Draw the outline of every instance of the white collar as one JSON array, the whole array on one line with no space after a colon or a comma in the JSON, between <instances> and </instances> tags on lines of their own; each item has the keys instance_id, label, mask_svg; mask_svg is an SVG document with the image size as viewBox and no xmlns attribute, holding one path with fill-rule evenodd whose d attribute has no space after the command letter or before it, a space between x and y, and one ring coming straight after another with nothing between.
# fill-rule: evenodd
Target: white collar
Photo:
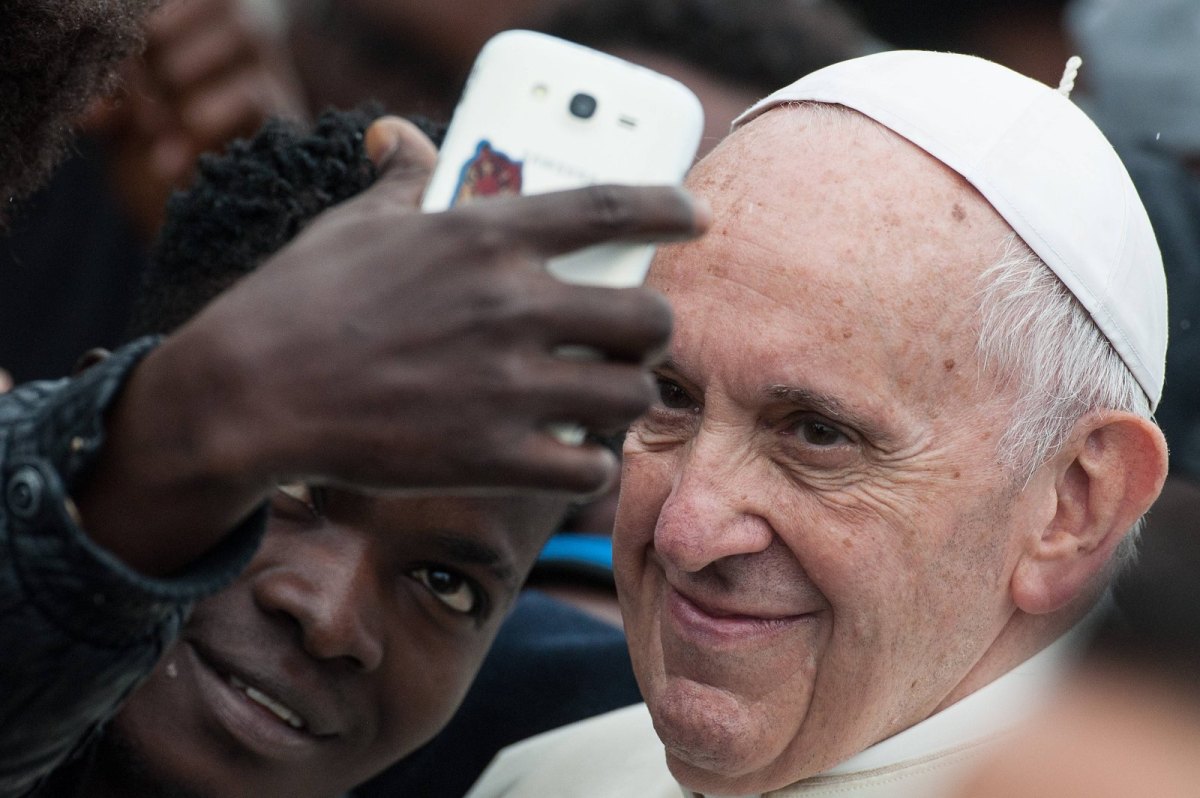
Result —
<instances>
[{"instance_id":1,"label":"white collar","mask_svg":"<svg viewBox=\"0 0 1200 798\"><path fill-rule=\"evenodd\" d=\"M1071 631L1017 667L947 708L853 756L820 776L847 775L889 767L927 757L974 740L981 740L1011 728L1042 702L1043 698L1070 662L1079 631ZM684 798L699 798L699 794L683 789ZM739 798L705 793L702 798ZM756 795L742 798L762 798Z\"/></svg>"},{"instance_id":2,"label":"white collar","mask_svg":"<svg viewBox=\"0 0 1200 798\"><path fill-rule=\"evenodd\" d=\"M820 775L842 775L872 770L922 758L974 740L981 740L1012 728L1042 703L1073 659L1086 636L1085 627L1091 627L1085 620L1017 667L945 709L855 755Z\"/></svg>"}]
</instances>

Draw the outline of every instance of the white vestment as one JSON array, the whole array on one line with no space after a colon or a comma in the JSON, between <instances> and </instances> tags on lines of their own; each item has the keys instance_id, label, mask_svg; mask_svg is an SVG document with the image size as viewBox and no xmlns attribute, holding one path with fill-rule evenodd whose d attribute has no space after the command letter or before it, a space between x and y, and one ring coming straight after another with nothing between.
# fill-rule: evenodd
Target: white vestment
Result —
<instances>
[{"instance_id":1,"label":"white vestment","mask_svg":"<svg viewBox=\"0 0 1200 798\"><path fill-rule=\"evenodd\" d=\"M1042 703L1044 695L1063 669L1076 635L1071 633L1005 675L944 710L876 745L825 772L767 794L761 798L939 798L951 794L991 747L987 745ZM655 733L645 704L638 704L537 736L502 750L466 798L692 798L695 794L678 784L667 769L663 747Z\"/></svg>"}]
</instances>

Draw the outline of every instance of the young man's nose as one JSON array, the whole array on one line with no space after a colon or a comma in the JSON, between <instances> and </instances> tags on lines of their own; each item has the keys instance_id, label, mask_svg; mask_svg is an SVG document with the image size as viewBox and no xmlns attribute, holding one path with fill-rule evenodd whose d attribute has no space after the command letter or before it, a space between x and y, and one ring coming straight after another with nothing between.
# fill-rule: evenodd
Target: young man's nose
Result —
<instances>
[{"instance_id":1,"label":"young man's nose","mask_svg":"<svg viewBox=\"0 0 1200 798\"><path fill-rule=\"evenodd\" d=\"M331 529L296 537L287 550L288 561L259 574L255 586L256 600L265 610L289 616L297 624L303 647L313 657L324 660L347 659L360 670L373 671L383 661L383 649L380 588L369 539Z\"/></svg>"}]
</instances>

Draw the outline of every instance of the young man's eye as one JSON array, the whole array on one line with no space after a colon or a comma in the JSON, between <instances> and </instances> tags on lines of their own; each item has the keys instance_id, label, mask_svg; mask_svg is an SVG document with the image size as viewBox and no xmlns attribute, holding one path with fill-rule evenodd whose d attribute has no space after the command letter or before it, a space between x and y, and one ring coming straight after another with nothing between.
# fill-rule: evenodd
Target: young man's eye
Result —
<instances>
[{"instance_id":1,"label":"young man's eye","mask_svg":"<svg viewBox=\"0 0 1200 798\"><path fill-rule=\"evenodd\" d=\"M320 519L323 513L323 496L320 488L314 488L302 483L278 484L271 500L271 509L274 514L287 518L306 521Z\"/></svg>"},{"instance_id":2,"label":"young man's eye","mask_svg":"<svg viewBox=\"0 0 1200 798\"><path fill-rule=\"evenodd\" d=\"M476 589L465 577L451 570L429 566L414 569L410 572L411 576L423 585L440 601L452 610L465 615L477 615L480 608L480 598Z\"/></svg>"}]
</instances>

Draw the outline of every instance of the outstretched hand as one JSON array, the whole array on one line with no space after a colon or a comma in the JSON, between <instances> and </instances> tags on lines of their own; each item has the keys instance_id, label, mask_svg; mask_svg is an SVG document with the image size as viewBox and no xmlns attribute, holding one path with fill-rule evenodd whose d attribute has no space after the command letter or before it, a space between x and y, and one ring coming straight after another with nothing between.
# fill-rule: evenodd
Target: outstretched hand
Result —
<instances>
[{"instance_id":1,"label":"outstretched hand","mask_svg":"<svg viewBox=\"0 0 1200 798\"><path fill-rule=\"evenodd\" d=\"M414 210L435 157L431 145L413 128L388 122L396 136L380 153L382 173L375 187L316 221L296 241L201 316L179 343L196 331L219 331L235 351L222 359L254 422L239 437L237 461L261 461L267 473L389 487L521 486L580 491L598 490L614 475L615 461L602 447L566 447L545 431L551 421L577 421L597 429L614 429L639 416L653 399L653 387L642 365L668 342L671 312L662 297L648 289L616 290L565 285L544 272L546 258L604 241L679 238L701 226L690 200L678 189L599 188L478 203L439 214L422 215ZM604 361L585 364L553 356L562 345L586 346L604 353ZM378 123L367 138L374 150L381 135Z\"/></svg>"},{"instance_id":2,"label":"outstretched hand","mask_svg":"<svg viewBox=\"0 0 1200 798\"><path fill-rule=\"evenodd\" d=\"M662 296L647 289L610 289L562 284L543 270L547 258L602 242L675 240L700 233L708 218L680 188L596 187L552 194L488 200L433 215L415 210L435 157L434 147L413 125L385 118L368 130L366 145L382 172L373 188L318 217L295 241L200 313L137 368L114 414L107 462L131 469L128 479L207 499L187 523L197 531L230 527L213 509L245 513L277 479L306 479L384 489L459 489L513 487L588 492L600 489L615 475L615 460L603 447L563 445L546 428L556 422L578 422L597 430L618 428L640 415L655 396L645 365L665 347L670 331L670 310ZM84 518L100 520L97 488L120 489L111 478L92 480ZM584 346L604 354L588 363L554 356L561 346Z\"/></svg>"}]
</instances>

